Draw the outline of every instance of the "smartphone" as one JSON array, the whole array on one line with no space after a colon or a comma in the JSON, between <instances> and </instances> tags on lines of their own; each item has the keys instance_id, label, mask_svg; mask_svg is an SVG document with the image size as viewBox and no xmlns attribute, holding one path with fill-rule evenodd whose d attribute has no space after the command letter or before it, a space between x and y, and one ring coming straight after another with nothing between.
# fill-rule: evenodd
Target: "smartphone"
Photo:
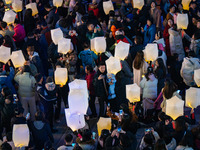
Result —
<instances>
[{"instance_id":1,"label":"smartphone","mask_svg":"<svg viewBox=\"0 0 200 150\"><path fill-rule=\"evenodd\" d=\"M30 116L30 113L27 113L26 118L27 121Z\"/></svg>"},{"instance_id":2,"label":"smartphone","mask_svg":"<svg viewBox=\"0 0 200 150\"><path fill-rule=\"evenodd\" d=\"M180 90L177 90L177 93L180 93Z\"/></svg>"},{"instance_id":3,"label":"smartphone","mask_svg":"<svg viewBox=\"0 0 200 150\"><path fill-rule=\"evenodd\" d=\"M16 104L17 94L13 94L13 98L14 102L12 103Z\"/></svg>"},{"instance_id":4,"label":"smartphone","mask_svg":"<svg viewBox=\"0 0 200 150\"><path fill-rule=\"evenodd\" d=\"M120 116L121 114L122 116L123 111L121 108L119 111Z\"/></svg>"},{"instance_id":5,"label":"smartphone","mask_svg":"<svg viewBox=\"0 0 200 150\"><path fill-rule=\"evenodd\" d=\"M145 129L145 132L150 132L151 130L152 129L149 128Z\"/></svg>"},{"instance_id":6,"label":"smartphone","mask_svg":"<svg viewBox=\"0 0 200 150\"><path fill-rule=\"evenodd\" d=\"M77 143L72 143L73 148L76 144Z\"/></svg>"},{"instance_id":7,"label":"smartphone","mask_svg":"<svg viewBox=\"0 0 200 150\"><path fill-rule=\"evenodd\" d=\"M107 106L110 107L110 103L109 102Z\"/></svg>"},{"instance_id":8,"label":"smartphone","mask_svg":"<svg viewBox=\"0 0 200 150\"><path fill-rule=\"evenodd\" d=\"M95 139L96 139L96 133L94 132L92 132L92 138Z\"/></svg>"},{"instance_id":9,"label":"smartphone","mask_svg":"<svg viewBox=\"0 0 200 150\"><path fill-rule=\"evenodd\" d=\"M121 131L121 127L118 127L117 131L120 133Z\"/></svg>"}]
</instances>

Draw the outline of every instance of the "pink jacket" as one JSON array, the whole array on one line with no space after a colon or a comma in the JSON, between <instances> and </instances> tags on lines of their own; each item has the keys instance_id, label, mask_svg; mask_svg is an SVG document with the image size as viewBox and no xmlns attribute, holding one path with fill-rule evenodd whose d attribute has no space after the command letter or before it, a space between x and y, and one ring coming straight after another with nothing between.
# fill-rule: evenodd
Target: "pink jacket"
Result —
<instances>
[{"instance_id":1,"label":"pink jacket","mask_svg":"<svg viewBox=\"0 0 200 150\"><path fill-rule=\"evenodd\" d=\"M23 41L26 36L26 34L23 26L19 24L14 28L15 34L13 35L13 39L15 42L19 42Z\"/></svg>"}]
</instances>

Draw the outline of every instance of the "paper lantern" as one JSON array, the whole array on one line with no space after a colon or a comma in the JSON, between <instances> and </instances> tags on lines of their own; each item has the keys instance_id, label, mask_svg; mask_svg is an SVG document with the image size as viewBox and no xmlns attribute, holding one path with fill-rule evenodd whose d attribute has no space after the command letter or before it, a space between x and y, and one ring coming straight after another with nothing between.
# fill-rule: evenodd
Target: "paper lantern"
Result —
<instances>
[{"instance_id":1,"label":"paper lantern","mask_svg":"<svg viewBox=\"0 0 200 150\"><path fill-rule=\"evenodd\" d=\"M2 62L6 64L10 58L10 54L11 52L10 48L6 47L2 45L0 48L0 62Z\"/></svg>"},{"instance_id":2,"label":"paper lantern","mask_svg":"<svg viewBox=\"0 0 200 150\"><path fill-rule=\"evenodd\" d=\"M102 53L106 51L106 41L104 37L96 37L94 40L94 48L97 53Z\"/></svg>"},{"instance_id":3,"label":"paper lantern","mask_svg":"<svg viewBox=\"0 0 200 150\"><path fill-rule=\"evenodd\" d=\"M71 43L71 39L63 38L62 39L58 41L58 52L64 54L68 53L70 50Z\"/></svg>"},{"instance_id":4,"label":"paper lantern","mask_svg":"<svg viewBox=\"0 0 200 150\"><path fill-rule=\"evenodd\" d=\"M12 62L16 69L17 68L23 66L25 62L25 59L23 54L21 50L16 51L12 52L11 57Z\"/></svg>"},{"instance_id":5,"label":"paper lantern","mask_svg":"<svg viewBox=\"0 0 200 150\"><path fill-rule=\"evenodd\" d=\"M145 48L144 52L144 56L146 61L155 61L157 59L158 55L158 48L157 44L147 44L147 46Z\"/></svg>"},{"instance_id":6,"label":"paper lantern","mask_svg":"<svg viewBox=\"0 0 200 150\"><path fill-rule=\"evenodd\" d=\"M9 10L5 12L3 19L3 21L7 23L7 24L11 24L14 23L16 17L16 13L12 10Z\"/></svg>"},{"instance_id":7,"label":"paper lantern","mask_svg":"<svg viewBox=\"0 0 200 150\"><path fill-rule=\"evenodd\" d=\"M184 113L184 101L180 99L176 96L175 96L170 99L166 100L166 114L168 115L174 120L180 116L182 116Z\"/></svg>"},{"instance_id":8,"label":"paper lantern","mask_svg":"<svg viewBox=\"0 0 200 150\"><path fill-rule=\"evenodd\" d=\"M126 97L129 101L134 103L135 102L139 102L140 100L140 88L135 82L134 84L126 85Z\"/></svg>"},{"instance_id":9,"label":"paper lantern","mask_svg":"<svg viewBox=\"0 0 200 150\"><path fill-rule=\"evenodd\" d=\"M28 146L30 138L29 129L27 125L28 124L14 124L13 128L13 132L12 137L15 147L24 147Z\"/></svg>"},{"instance_id":10,"label":"paper lantern","mask_svg":"<svg viewBox=\"0 0 200 150\"><path fill-rule=\"evenodd\" d=\"M94 38L90 40L90 49L93 51L95 51L94 44L94 39L96 38Z\"/></svg>"},{"instance_id":11,"label":"paper lantern","mask_svg":"<svg viewBox=\"0 0 200 150\"><path fill-rule=\"evenodd\" d=\"M120 61L119 59L111 56L110 58L106 60L106 62L107 72L115 75L116 74L121 70L121 66Z\"/></svg>"},{"instance_id":12,"label":"paper lantern","mask_svg":"<svg viewBox=\"0 0 200 150\"><path fill-rule=\"evenodd\" d=\"M37 4L35 3L30 3L26 5L26 9L30 8L31 10L32 8L32 16L36 16L34 15L38 14Z\"/></svg>"},{"instance_id":13,"label":"paper lantern","mask_svg":"<svg viewBox=\"0 0 200 150\"><path fill-rule=\"evenodd\" d=\"M120 41L116 46L115 49L115 57L120 59L123 60L128 56L129 52L130 44Z\"/></svg>"},{"instance_id":14,"label":"paper lantern","mask_svg":"<svg viewBox=\"0 0 200 150\"><path fill-rule=\"evenodd\" d=\"M97 126L99 137L101 135L101 131L104 129L112 130L111 129L111 118L106 118L100 117L99 122L98 120Z\"/></svg>"},{"instance_id":15,"label":"paper lantern","mask_svg":"<svg viewBox=\"0 0 200 150\"><path fill-rule=\"evenodd\" d=\"M7 5L12 3L14 1L12 0L5 0L5 2Z\"/></svg>"},{"instance_id":16,"label":"paper lantern","mask_svg":"<svg viewBox=\"0 0 200 150\"><path fill-rule=\"evenodd\" d=\"M196 69L198 70L194 70L194 80L198 87L200 87L200 69Z\"/></svg>"},{"instance_id":17,"label":"paper lantern","mask_svg":"<svg viewBox=\"0 0 200 150\"><path fill-rule=\"evenodd\" d=\"M62 38L63 40L63 33L61 29L59 28L51 30L51 36L52 40L56 46L58 44L58 40L59 42Z\"/></svg>"},{"instance_id":18,"label":"paper lantern","mask_svg":"<svg viewBox=\"0 0 200 150\"><path fill-rule=\"evenodd\" d=\"M186 91L186 106L188 107L195 108L200 105L200 98L199 100L200 96L200 88L197 88L191 87L187 90Z\"/></svg>"},{"instance_id":19,"label":"paper lantern","mask_svg":"<svg viewBox=\"0 0 200 150\"><path fill-rule=\"evenodd\" d=\"M134 8L136 8L140 10L143 8L144 4L144 0L133 0L133 4Z\"/></svg>"},{"instance_id":20,"label":"paper lantern","mask_svg":"<svg viewBox=\"0 0 200 150\"><path fill-rule=\"evenodd\" d=\"M62 6L63 2L63 0L53 0L53 5L57 7L57 8Z\"/></svg>"},{"instance_id":21,"label":"paper lantern","mask_svg":"<svg viewBox=\"0 0 200 150\"><path fill-rule=\"evenodd\" d=\"M188 20L188 15L186 14L178 14L177 19L177 28L180 29L187 29L189 21Z\"/></svg>"},{"instance_id":22,"label":"paper lantern","mask_svg":"<svg viewBox=\"0 0 200 150\"><path fill-rule=\"evenodd\" d=\"M185 10L189 10L189 5L191 0L182 0L183 9Z\"/></svg>"},{"instance_id":23,"label":"paper lantern","mask_svg":"<svg viewBox=\"0 0 200 150\"><path fill-rule=\"evenodd\" d=\"M114 9L112 1L108 0L110 1L107 1L103 2L103 8L106 15L108 15L111 10L115 10Z\"/></svg>"},{"instance_id":24,"label":"paper lantern","mask_svg":"<svg viewBox=\"0 0 200 150\"><path fill-rule=\"evenodd\" d=\"M12 7L15 12L21 12L22 10L22 1L20 0L14 0L13 4L12 2Z\"/></svg>"},{"instance_id":25,"label":"paper lantern","mask_svg":"<svg viewBox=\"0 0 200 150\"><path fill-rule=\"evenodd\" d=\"M55 84L63 86L64 85L65 85L68 79L68 75L67 68L56 68L54 75L55 79Z\"/></svg>"}]
</instances>

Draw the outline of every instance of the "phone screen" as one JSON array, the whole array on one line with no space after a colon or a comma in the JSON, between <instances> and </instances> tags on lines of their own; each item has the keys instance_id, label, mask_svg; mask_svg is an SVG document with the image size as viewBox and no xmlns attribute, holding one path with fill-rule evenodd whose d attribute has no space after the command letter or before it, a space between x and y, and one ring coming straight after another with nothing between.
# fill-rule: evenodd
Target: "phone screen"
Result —
<instances>
[{"instance_id":1,"label":"phone screen","mask_svg":"<svg viewBox=\"0 0 200 150\"><path fill-rule=\"evenodd\" d=\"M73 148L76 144L77 143L72 143Z\"/></svg>"},{"instance_id":2,"label":"phone screen","mask_svg":"<svg viewBox=\"0 0 200 150\"><path fill-rule=\"evenodd\" d=\"M121 127L118 127L118 130L116 131L121 132Z\"/></svg>"}]
</instances>

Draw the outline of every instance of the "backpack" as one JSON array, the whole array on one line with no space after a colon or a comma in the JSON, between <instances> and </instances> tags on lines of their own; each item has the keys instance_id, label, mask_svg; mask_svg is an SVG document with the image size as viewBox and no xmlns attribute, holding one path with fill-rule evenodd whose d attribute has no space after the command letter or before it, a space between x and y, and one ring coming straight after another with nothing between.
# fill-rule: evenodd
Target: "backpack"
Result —
<instances>
[{"instance_id":1,"label":"backpack","mask_svg":"<svg viewBox=\"0 0 200 150\"><path fill-rule=\"evenodd\" d=\"M95 67L95 63L92 55L92 51L86 51L88 52L83 52L81 55L81 57L82 63L84 67L88 65L92 65L90 66Z\"/></svg>"}]
</instances>

